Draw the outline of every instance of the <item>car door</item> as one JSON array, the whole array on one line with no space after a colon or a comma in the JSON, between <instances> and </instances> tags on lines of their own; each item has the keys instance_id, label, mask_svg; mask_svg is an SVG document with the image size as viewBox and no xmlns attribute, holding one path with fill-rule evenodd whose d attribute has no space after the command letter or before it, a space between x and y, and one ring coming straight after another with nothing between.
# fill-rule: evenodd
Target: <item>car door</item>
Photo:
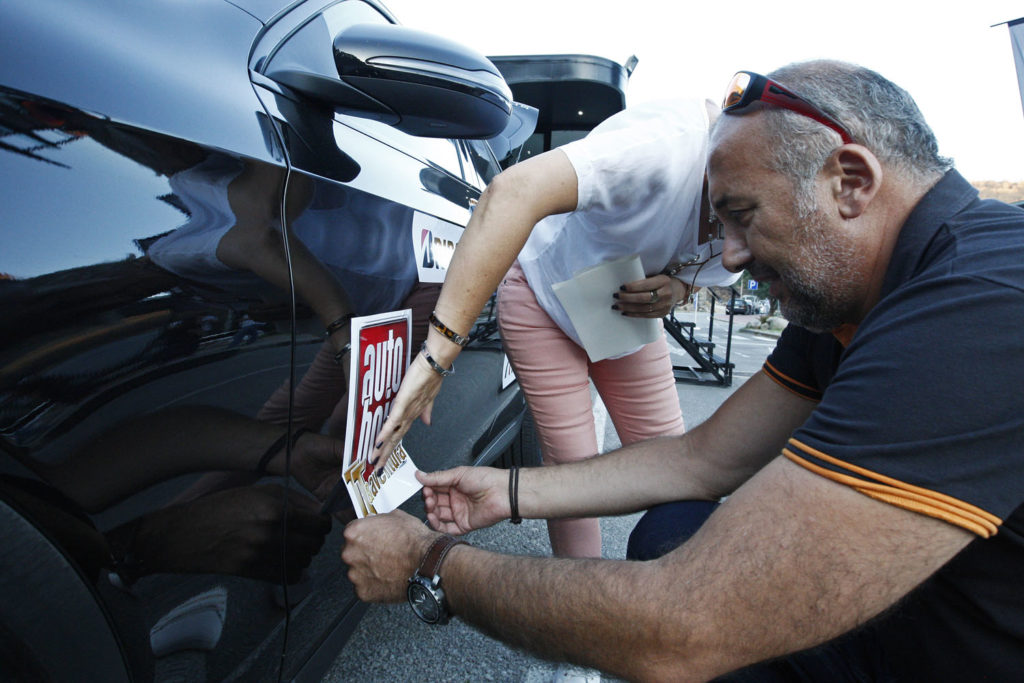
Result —
<instances>
[{"instance_id":1,"label":"car door","mask_svg":"<svg viewBox=\"0 0 1024 683\"><path fill-rule=\"evenodd\" d=\"M189 678L222 677L236 669L281 621L271 585L280 573L274 533L258 530L282 515L280 488L244 486L200 501L188 491L212 471L245 468L244 448L229 423L253 415L288 375L291 329L287 287L224 267L203 240L235 225L234 196L252 175L263 181L258 197L269 216L282 204L284 165L266 144L265 118L248 80L245 60L261 24L226 2L197 2L189 14L164 1L140 7L101 2L5 3L2 16L5 49L0 70L1 159L5 213L0 266L0 424L4 537L12 543L2 568L5 588L0 625L5 649L26 653L3 661L24 668L13 677L106 680L158 677L185 661Z\"/></svg>"},{"instance_id":2,"label":"car door","mask_svg":"<svg viewBox=\"0 0 1024 683\"><path fill-rule=\"evenodd\" d=\"M21 663L30 678L42 667L58 679L164 678L172 670L192 680L221 679L277 659L265 645L282 625L281 576L298 574L320 544L282 554L278 528L286 513L284 482L246 475L284 426L258 424L255 418L290 375L293 330L290 276L262 252L285 212L303 201L301 186L285 195L287 168L245 68L253 42L263 26L249 15L220 1L197 3L186 13L166 1L138 7L102 2L75 3L74 23L64 2L5 3L2 23L13 36L0 69L5 219L0 280L0 413L2 417L4 537L13 543L3 565L5 592L0 623L5 648L30 655L2 659ZM218 239L241 228L250 229L250 261L226 264L218 251ZM312 536L321 542L326 529L317 527Z\"/></svg>"}]
</instances>

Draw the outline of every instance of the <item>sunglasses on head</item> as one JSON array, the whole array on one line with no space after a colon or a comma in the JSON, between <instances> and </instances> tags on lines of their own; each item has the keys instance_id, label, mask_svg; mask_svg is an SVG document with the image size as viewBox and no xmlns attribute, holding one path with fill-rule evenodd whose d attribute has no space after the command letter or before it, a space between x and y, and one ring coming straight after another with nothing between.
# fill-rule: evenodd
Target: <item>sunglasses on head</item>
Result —
<instances>
[{"instance_id":1,"label":"sunglasses on head","mask_svg":"<svg viewBox=\"0 0 1024 683\"><path fill-rule=\"evenodd\" d=\"M740 71L734 75L727 90L722 106L723 112L734 111L744 108L757 101L784 108L812 119L830 128L840 135L844 144L852 144L853 138L844 127L817 107L776 82L762 75L747 71Z\"/></svg>"}]
</instances>

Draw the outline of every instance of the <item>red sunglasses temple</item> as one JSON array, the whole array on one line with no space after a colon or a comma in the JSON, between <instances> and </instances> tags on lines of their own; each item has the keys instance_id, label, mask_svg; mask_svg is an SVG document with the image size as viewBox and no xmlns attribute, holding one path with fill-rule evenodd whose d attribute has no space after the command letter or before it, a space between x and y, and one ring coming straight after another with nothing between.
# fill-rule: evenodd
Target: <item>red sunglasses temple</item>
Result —
<instances>
[{"instance_id":1,"label":"red sunglasses temple","mask_svg":"<svg viewBox=\"0 0 1024 683\"><path fill-rule=\"evenodd\" d=\"M765 83L762 91L757 99L776 106L797 112L833 130L840 135L844 144L850 144L854 141L844 128L817 108L806 101L765 77Z\"/></svg>"}]
</instances>

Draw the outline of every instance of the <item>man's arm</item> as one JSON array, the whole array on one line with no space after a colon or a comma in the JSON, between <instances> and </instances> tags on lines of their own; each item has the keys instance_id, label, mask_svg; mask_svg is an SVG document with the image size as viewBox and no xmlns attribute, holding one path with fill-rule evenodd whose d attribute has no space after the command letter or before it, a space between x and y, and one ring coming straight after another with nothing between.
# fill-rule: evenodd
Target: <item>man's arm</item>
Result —
<instances>
[{"instance_id":1,"label":"man's arm","mask_svg":"<svg viewBox=\"0 0 1024 683\"><path fill-rule=\"evenodd\" d=\"M623 514L645 509L659 503L687 499L714 500L732 492L779 453L792 431L804 422L816 404L789 392L760 372L743 384L707 421L682 436L647 440L586 461L552 467L523 469L519 474L519 513L526 518L556 518ZM434 528L456 534L489 525L509 516L508 472L485 468L457 468L452 470L416 475L424 485L424 497L429 520Z\"/></svg>"},{"instance_id":2,"label":"man's arm","mask_svg":"<svg viewBox=\"0 0 1024 683\"><path fill-rule=\"evenodd\" d=\"M973 537L961 528L873 500L779 457L735 492L688 543L665 557L651 562L629 562L508 557L461 545L450 554L443 571L445 590L456 615L502 640L545 657L574 661L637 680L705 680L748 664L813 646L850 630L895 603L962 549Z\"/></svg>"},{"instance_id":3,"label":"man's arm","mask_svg":"<svg viewBox=\"0 0 1024 683\"><path fill-rule=\"evenodd\" d=\"M700 496L712 498L738 487L691 540L662 559L646 562L509 557L462 545L452 549L442 569L443 584L455 614L494 636L543 656L586 664L632 679L705 680L748 664L813 646L856 627L896 602L955 555L973 538L961 528L880 502L806 470L778 455L784 440L815 405L789 393L762 373L751 378L705 423L686 437L645 442L583 463L527 470L520 491L522 513L541 516L637 509L655 502ZM412 517L392 514L356 521L346 528L345 562L360 599L374 601L400 601L404 586L434 536ZM507 475L499 479L486 497L468 496L477 504L490 499L489 513L495 520L507 516ZM446 494L455 502L461 494L458 486ZM767 466L758 462L771 449ZM458 531L455 521L443 530Z\"/></svg>"},{"instance_id":4,"label":"man's arm","mask_svg":"<svg viewBox=\"0 0 1024 683\"><path fill-rule=\"evenodd\" d=\"M519 508L523 516L544 518L620 514L646 509L656 504L686 499L716 499L731 493L776 456L792 432L807 419L816 404L792 394L759 371L731 395L708 420L686 434L637 443L606 455L563 468L531 468L521 474ZM534 480L541 483L534 489Z\"/></svg>"}]
</instances>

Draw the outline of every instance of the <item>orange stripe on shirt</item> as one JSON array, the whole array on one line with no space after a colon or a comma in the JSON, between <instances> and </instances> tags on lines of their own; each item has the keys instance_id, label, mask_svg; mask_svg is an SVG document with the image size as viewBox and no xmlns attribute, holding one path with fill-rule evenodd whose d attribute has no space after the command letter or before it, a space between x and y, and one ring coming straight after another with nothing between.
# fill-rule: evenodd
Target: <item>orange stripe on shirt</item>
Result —
<instances>
[{"instance_id":1,"label":"orange stripe on shirt","mask_svg":"<svg viewBox=\"0 0 1024 683\"><path fill-rule=\"evenodd\" d=\"M984 538L988 538L995 534L1002 523L1001 519L973 505L944 494L908 484L836 459L791 438L789 442L800 449L830 463L874 480L868 481L849 475L833 471L810 462L785 447L782 453L793 462L828 479L848 486L869 497L912 511L939 519L963 528Z\"/></svg>"},{"instance_id":2,"label":"orange stripe on shirt","mask_svg":"<svg viewBox=\"0 0 1024 683\"><path fill-rule=\"evenodd\" d=\"M763 369L768 377L785 389L804 399L817 401L821 399L809 396L794 389L794 386L803 388L819 397L822 393L820 389L804 384L781 372L770 363L766 361ZM786 385L789 381L793 386Z\"/></svg>"}]
</instances>

